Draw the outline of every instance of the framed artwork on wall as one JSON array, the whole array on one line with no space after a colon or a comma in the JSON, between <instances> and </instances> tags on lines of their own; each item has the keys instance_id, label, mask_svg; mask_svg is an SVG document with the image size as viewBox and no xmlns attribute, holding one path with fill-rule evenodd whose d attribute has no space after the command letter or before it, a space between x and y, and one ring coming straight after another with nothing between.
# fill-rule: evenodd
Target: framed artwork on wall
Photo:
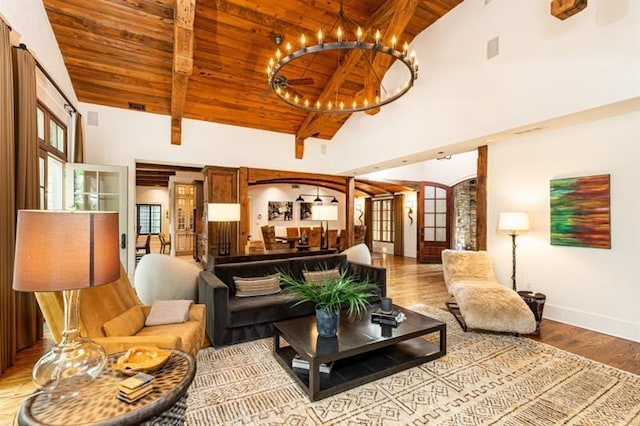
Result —
<instances>
[{"instance_id":1,"label":"framed artwork on wall","mask_svg":"<svg viewBox=\"0 0 640 426\"><path fill-rule=\"evenodd\" d=\"M268 221L293 221L293 202L289 201L268 201Z\"/></svg>"},{"instance_id":2,"label":"framed artwork on wall","mask_svg":"<svg viewBox=\"0 0 640 426\"><path fill-rule=\"evenodd\" d=\"M300 205L300 220L303 221L311 220L312 216L312 209L313 203L311 202L301 202Z\"/></svg>"},{"instance_id":3,"label":"framed artwork on wall","mask_svg":"<svg viewBox=\"0 0 640 426\"><path fill-rule=\"evenodd\" d=\"M552 245L611 249L610 228L610 174L599 175L557 179L550 180L550 241Z\"/></svg>"}]
</instances>

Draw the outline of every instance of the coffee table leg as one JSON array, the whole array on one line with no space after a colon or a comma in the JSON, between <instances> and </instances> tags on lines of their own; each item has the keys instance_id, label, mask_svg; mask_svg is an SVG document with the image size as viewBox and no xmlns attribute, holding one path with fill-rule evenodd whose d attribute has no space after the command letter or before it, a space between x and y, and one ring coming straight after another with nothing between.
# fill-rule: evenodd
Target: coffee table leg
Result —
<instances>
[{"instance_id":1,"label":"coffee table leg","mask_svg":"<svg viewBox=\"0 0 640 426\"><path fill-rule=\"evenodd\" d=\"M442 328L441 327L439 335L440 345L440 352L442 352L444 356L445 354L446 356L446 347L447 349L446 340L446 324L444 324Z\"/></svg>"},{"instance_id":2,"label":"coffee table leg","mask_svg":"<svg viewBox=\"0 0 640 426\"><path fill-rule=\"evenodd\" d=\"M279 353L280 345L280 336L278 330L276 330L278 329L274 330L273 345L273 350L275 354Z\"/></svg>"},{"instance_id":3,"label":"coffee table leg","mask_svg":"<svg viewBox=\"0 0 640 426\"><path fill-rule=\"evenodd\" d=\"M319 364L315 360L311 360L309 367L310 367L309 372L309 395L310 401L315 401L320 389Z\"/></svg>"}]
</instances>

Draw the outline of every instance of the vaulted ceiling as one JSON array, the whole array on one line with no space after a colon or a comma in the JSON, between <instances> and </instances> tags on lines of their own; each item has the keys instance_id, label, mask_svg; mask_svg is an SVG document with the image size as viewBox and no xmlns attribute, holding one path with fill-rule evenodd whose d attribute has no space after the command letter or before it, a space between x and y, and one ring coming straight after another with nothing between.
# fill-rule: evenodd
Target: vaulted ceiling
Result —
<instances>
[{"instance_id":1,"label":"vaulted ceiling","mask_svg":"<svg viewBox=\"0 0 640 426\"><path fill-rule=\"evenodd\" d=\"M143 108L147 111L172 116L172 144L181 142L181 121L182 117L286 133L295 136L296 155L301 159L305 140L309 136L331 139L348 118L348 114L314 114L297 109L284 103L268 90L265 68L275 50L274 35L281 35L295 46L303 32L310 41L321 27L326 28L336 21L340 4L338 0L91 0L43 0L79 101L122 108ZM397 33L399 43L411 42L413 38L463 0L344 0L344 15L362 26L364 31L380 29L384 38ZM341 62L321 56L307 69L292 69L299 75L288 75L288 79L311 78L315 84L295 89L313 98L321 98L339 87L342 93L353 94L364 88L363 58L342 58ZM377 71L383 74L390 64L379 61Z\"/></svg>"}]
</instances>

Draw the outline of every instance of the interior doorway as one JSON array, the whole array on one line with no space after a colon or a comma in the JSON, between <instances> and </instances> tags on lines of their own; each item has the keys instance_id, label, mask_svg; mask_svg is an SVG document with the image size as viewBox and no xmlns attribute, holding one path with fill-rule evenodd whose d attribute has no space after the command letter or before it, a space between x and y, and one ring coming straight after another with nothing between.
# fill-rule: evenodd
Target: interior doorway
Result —
<instances>
[{"instance_id":1,"label":"interior doorway","mask_svg":"<svg viewBox=\"0 0 640 426\"><path fill-rule=\"evenodd\" d=\"M432 182L421 182L418 194L418 260L423 263L441 263L441 253L443 250L451 247L452 202L452 188L443 184Z\"/></svg>"}]
</instances>

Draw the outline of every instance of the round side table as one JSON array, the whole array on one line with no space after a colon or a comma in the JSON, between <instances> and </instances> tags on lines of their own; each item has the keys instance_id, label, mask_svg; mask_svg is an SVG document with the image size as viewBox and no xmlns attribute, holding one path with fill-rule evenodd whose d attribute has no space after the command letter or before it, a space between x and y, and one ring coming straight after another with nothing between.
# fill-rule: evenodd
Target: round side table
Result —
<instances>
[{"instance_id":1,"label":"round side table","mask_svg":"<svg viewBox=\"0 0 640 426\"><path fill-rule=\"evenodd\" d=\"M46 393L36 393L23 402L18 411L18 424L23 425L42 425L59 426L77 424L87 424L107 426L139 423L159 415L168 410L185 394L195 375L195 361L189 354L173 349L171 357L163 368L154 372L153 389L150 394L131 404L121 401L116 397L120 382L129 377L115 371L111 368L123 353L112 354L108 356L107 364L99 376L93 383L82 389L79 396L59 399L50 398Z\"/></svg>"},{"instance_id":2,"label":"round side table","mask_svg":"<svg viewBox=\"0 0 640 426\"><path fill-rule=\"evenodd\" d=\"M529 291L518 291L517 293L529 307L533 313L536 321L536 331L540 331L539 330L541 324L544 307L546 300L546 295L541 293L537 293Z\"/></svg>"}]
</instances>

